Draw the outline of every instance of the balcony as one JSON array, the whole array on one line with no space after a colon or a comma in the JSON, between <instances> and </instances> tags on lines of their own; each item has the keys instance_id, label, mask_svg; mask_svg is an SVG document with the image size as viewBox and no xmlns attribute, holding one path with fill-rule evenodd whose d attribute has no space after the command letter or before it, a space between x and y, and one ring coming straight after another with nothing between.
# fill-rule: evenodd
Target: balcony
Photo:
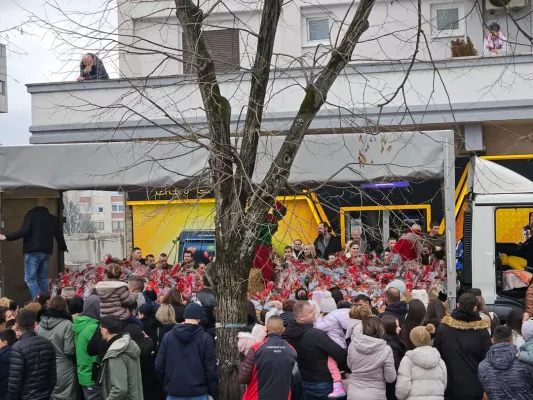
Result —
<instances>
[{"instance_id":1,"label":"balcony","mask_svg":"<svg viewBox=\"0 0 533 400\"><path fill-rule=\"evenodd\" d=\"M415 62L403 90L380 110L380 105L392 97L402 83L409 64L405 62L371 63L350 65L335 82L327 99L328 103L317 116L311 126L312 130L344 129L348 131L373 126L378 122L382 125L456 124L494 120L529 120L533 110L533 55L518 55L513 57L474 57L428 62ZM46 143L121 140L144 138L164 138L206 130L206 124L201 97L197 84L187 75L142 79L122 79L105 81L32 84L26 85L32 97L32 110L31 143ZM309 70L292 69L272 71L263 129L277 131L288 128L302 100ZM227 73L219 77L222 93L231 100L234 130L241 128L250 84L250 73Z\"/></svg>"}]
</instances>

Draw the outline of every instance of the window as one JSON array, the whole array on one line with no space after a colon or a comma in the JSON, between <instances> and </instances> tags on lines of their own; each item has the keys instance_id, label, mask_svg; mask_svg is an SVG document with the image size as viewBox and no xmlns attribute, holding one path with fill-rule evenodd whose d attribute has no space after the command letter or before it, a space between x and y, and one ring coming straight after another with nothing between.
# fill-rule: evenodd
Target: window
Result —
<instances>
[{"instance_id":1,"label":"window","mask_svg":"<svg viewBox=\"0 0 533 400\"><path fill-rule=\"evenodd\" d=\"M97 212L99 213L103 213L104 211L104 207L102 206L98 206L97 208Z\"/></svg>"},{"instance_id":2,"label":"window","mask_svg":"<svg viewBox=\"0 0 533 400\"><path fill-rule=\"evenodd\" d=\"M90 204L79 204L79 210L81 214L90 214L91 212L91 208Z\"/></svg>"},{"instance_id":3,"label":"window","mask_svg":"<svg viewBox=\"0 0 533 400\"><path fill-rule=\"evenodd\" d=\"M325 18L315 19L307 19L307 42L329 42L329 19Z\"/></svg>"},{"instance_id":4,"label":"window","mask_svg":"<svg viewBox=\"0 0 533 400\"><path fill-rule=\"evenodd\" d=\"M457 6L453 4L435 4L431 6L432 8L432 14L431 16L433 28L433 36L463 36L463 31L462 10Z\"/></svg>"},{"instance_id":5,"label":"window","mask_svg":"<svg viewBox=\"0 0 533 400\"><path fill-rule=\"evenodd\" d=\"M124 211L124 207L123 204L113 204L112 207L112 212L122 212Z\"/></svg>"},{"instance_id":6,"label":"window","mask_svg":"<svg viewBox=\"0 0 533 400\"><path fill-rule=\"evenodd\" d=\"M0 95L5 95L6 93L6 82L0 80Z\"/></svg>"},{"instance_id":7,"label":"window","mask_svg":"<svg viewBox=\"0 0 533 400\"><path fill-rule=\"evenodd\" d=\"M6 49L5 45L0 45L0 57L6 57Z\"/></svg>"},{"instance_id":8,"label":"window","mask_svg":"<svg viewBox=\"0 0 533 400\"><path fill-rule=\"evenodd\" d=\"M103 231L105 226L104 222L93 222L96 230L99 231Z\"/></svg>"},{"instance_id":9,"label":"window","mask_svg":"<svg viewBox=\"0 0 533 400\"><path fill-rule=\"evenodd\" d=\"M240 46L239 31L236 29L221 29L219 30L212 30L204 31L202 35L206 42L206 46L213 59L217 72L228 72L240 69ZM194 49L190 48L188 43L184 34L182 34L183 62L183 70L184 74L189 74L194 72L192 64L192 59L194 55Z\"/></svg>"},{"instance_id":10,"label":"window","mask_svg":"<svg viewBox=\"0 0 533 400\"><path fill-rule=\"evenodd\" d=\"M112 221L112 229L113 231L118 230L123 230L124 228L124 222L122 221Z\"/></svg>"}]
</instances>

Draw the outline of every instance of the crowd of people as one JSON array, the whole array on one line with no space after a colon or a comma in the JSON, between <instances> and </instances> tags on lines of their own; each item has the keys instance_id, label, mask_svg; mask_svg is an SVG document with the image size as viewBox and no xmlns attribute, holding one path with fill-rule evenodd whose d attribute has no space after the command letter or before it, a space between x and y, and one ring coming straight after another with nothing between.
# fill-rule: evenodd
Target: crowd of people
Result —
<instances>
[{"instance_id":1,"label":"crowd of people","mask_svg":"<svg viewBox=\"0 0 533 400\"><path fill-rule=\"evenodd\" d=\"M426 234L415 224L399 238L390 238L383 250L366 241L362 231L354 228L344 249L327 224L321 222L317 239L311 245L295 239L284 251L284 259L277 257L266 234L257 245L262 263L253 262L264 284L263 268L272 279L264 289L269 295L259 304L251 294L246 328L236 335L236 351L240 352L239 380L245 387L244 399L324 400L333 398L386 400L393 399L533 399L533 319L518 309L510 313L504 326L486 307L480 290L472 290L460 296L457 309L449 310L445 294L432 284L444 259L444 238L438 234L438 224L433 224ZM44 269L54 237L62 244L61 234L48 228L46 240L42 240L44 230L34 226L50 226L52 221L42 207L29 213L30 228L0 238L9 241L23 236L28 253L44 253L42 261L34 254L27 261L36 268L26 269L29 289L41 291L20 310L16 302L5 298L0 300L0 400L100 400L131 399L206 400L219 398L218 362L216 355L216 291L206 274L206 265L195 260L194 248L185 250L180 264L169 265L167 254L142 256L142 250L136 247L126 261L106 256L104 264L78 274L75 282L65 273L53 290L36 279ZM358 290L370 282L385 284L383 302ZM285 278L299 270L312 271L294 280ZM276 284L290 282L291 293ZM265 219L272 228L279 218Z\"/></svg>"}]
</instances>

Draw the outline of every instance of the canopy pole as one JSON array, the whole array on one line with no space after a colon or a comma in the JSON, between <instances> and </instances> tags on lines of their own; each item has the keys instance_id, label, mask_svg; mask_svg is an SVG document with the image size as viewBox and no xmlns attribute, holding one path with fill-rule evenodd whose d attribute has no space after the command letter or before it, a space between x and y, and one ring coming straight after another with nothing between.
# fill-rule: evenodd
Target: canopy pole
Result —
<instances>
[{"instance_id":1,"label":"canopy pole","mask_svg":"<svg viewBox=\"0 0 533 400\"><path fill-rule=\"evenodd\" d=\"M453 310L456 306L457 297L456 288L456 259L455 255L456 241L455 201L455 152L453 139L446 137L443 148L444 156L444 186L445 224L446 252L447 276L447 293L450 309Z\"/></svg>"}]
</instances>

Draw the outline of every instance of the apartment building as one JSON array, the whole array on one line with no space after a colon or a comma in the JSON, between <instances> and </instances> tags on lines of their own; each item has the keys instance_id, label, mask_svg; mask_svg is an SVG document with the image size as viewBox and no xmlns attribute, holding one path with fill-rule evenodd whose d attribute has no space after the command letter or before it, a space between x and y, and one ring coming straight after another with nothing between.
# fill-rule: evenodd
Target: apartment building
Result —
<instances>
[{"instance_id":1,"label":"apartment building","mask_svg":"<svg viewBox=\"0 0 533 400\"><path fill-rule=\"evenodd\" d=\"M461 140L459 150L480 151L488 154L533 153L530 124L533 108L532 43L533 15L530 0L435 0L423 1L421 15L423 34L417 36L417 2L410 0L383 1L377 0L370 17L370 24L356 48L351 61L333 85L328 100L311 125L311 131L371 132L377 129L454 129ZM164 138L206 131L202 100L194 74L190 73L190 50L176 16L173 1L122 0L119 4L120 79L96 82L34 83L28 85L33 108L30 142L34 144ZM304 95L308 77L319 72L332 45L342 37L358 3L327 0L296 1L284 5L275 41L273 66L263 122L264 131L282 131L290 125ZM260 24L260 2L231 1L215 7L205 22L204 35L216 65L222 94L229 99L232 110L233 130L238 131L251 80L250 72ZM484 54L484 36L493 21L500 24L507 48L505 55L491 56ZM467 38L471 40L478 55L465 57L452 57L452 40ZM207 11L214 2L207 1L203 6ZM100 55L105 64L105 54Z\"/></svg>"},{"instance_id":2,"label":"apartment building","mask_svg":"<svg viewBox=\"0 0 533 400\"><path fill-rule=\"evenodd\" d=\"M123 233L125 220L124 199L124 194L121 192L97 191L72 191L66 193L67 198L77 206L79 213L90 220L98 233Z\"/></svg>"},{"instance_id":3,"label":"apartment building","mask_svg":"<svg viewBox=\"0 0 533 400\"><path fill-rule=\"evenodd\" d=\"M8 113L7 89L7 67L6 46L0 43L0 113Z\"/></svg>"}]
</instances>

